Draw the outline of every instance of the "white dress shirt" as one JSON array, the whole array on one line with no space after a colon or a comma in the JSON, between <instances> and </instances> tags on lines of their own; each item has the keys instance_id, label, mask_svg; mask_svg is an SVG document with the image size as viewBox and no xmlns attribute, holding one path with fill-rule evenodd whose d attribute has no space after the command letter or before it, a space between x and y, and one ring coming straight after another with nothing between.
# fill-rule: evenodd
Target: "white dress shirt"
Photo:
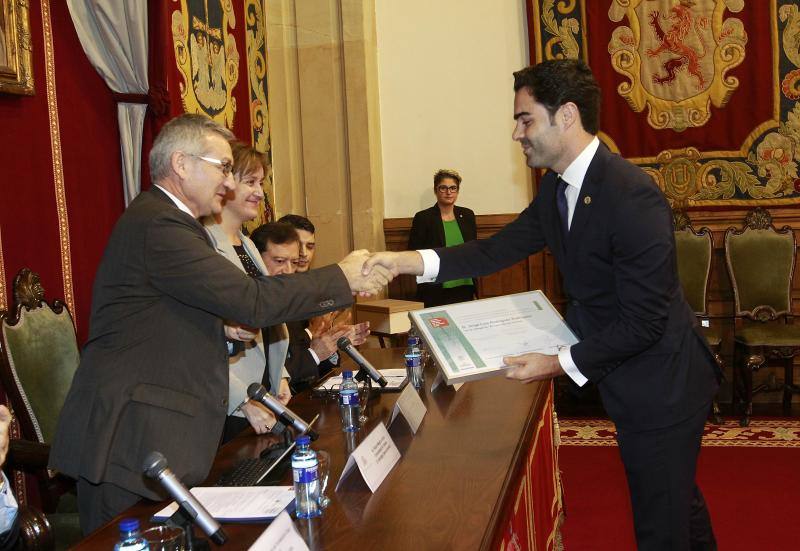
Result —
<instances>
[{"instance_id":1,"label":"white dress shirt","mask_svg":"<svg viewBox=\"0 0 800 551\"><path fill-rule=\"evenodd\" d=\"M180 210L188 214L194 218L197 218L187 206L179 199L176 196L157 184L152 184L167 195L175 204Z\"/></svg>"},{"instance_id":2,"label":"white dress shirt","mask_svg":"<svg viewBox=\"0 0 800 551\"><path fill-rule=\"evenodd\" d=\"M0 535L10 530L16 518L18 510L18 505L13 495L8 480L3 472L0 472L2 476L2 489L0 489Z\"/></svg>"},{"instance_id":3,"label":"white dress shirt","mask_svg":"<svg viewBox=\"0 0 800 551\"><path fill-rule=\"evenodd\" d=\"M568 185L565 190L568 210L568 227L570 227L582 184L589 166L599 146L599 139L595 136L592 140L560 176ZM440 260L437 254L431 249L418 251L422 257L424 266L422 275L417 277L417 283L426 283L435 281L440 268ZM583 386L588 380L579 370L573 361L569 347L563 347L558 354L559 363L569 377L579 386Z\"/></svg>"}]
</instances>

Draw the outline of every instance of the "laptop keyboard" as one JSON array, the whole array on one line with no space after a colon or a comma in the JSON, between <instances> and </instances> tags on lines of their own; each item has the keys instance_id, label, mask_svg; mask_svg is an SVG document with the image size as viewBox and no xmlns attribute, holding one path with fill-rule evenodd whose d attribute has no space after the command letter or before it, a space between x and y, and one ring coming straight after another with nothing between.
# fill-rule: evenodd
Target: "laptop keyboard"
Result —
<instances>
[{"instance_id":1,"label":"laptop keyboard","mask_svg":"<svg viewBox=\"0 0 800 551\"><path fill-rule=\"evenodd\" d=\"M263 475L285 450L281 447L269 451L264 457L245 459L238 462L232 470L222 475L216 482L216 486L262 486L279 484L283 479L290 464L290 454L286 455L282 461L265 476Z\"/></svg>"}]
</instances>

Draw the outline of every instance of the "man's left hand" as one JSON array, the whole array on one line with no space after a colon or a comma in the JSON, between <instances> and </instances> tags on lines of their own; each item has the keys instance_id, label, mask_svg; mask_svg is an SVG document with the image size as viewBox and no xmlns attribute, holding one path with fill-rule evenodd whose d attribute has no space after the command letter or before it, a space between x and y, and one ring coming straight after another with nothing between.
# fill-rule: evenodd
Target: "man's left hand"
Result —
<instances>
[{"instance_id":1,"label":"man's left hand","mask_svg":"<svg viewBox=\"0 0 800 551\"><path fill-rule=\"evenodd\" d=\"M508 356L503 358L503 362L510 367L506 373L506 377L510 379L515 379L525 383L549 379L561 375L565 373L559 363L557 355L547 355L536 353L529 353L516 356Z\"/></svg>"},{"instance_id":2,"label":"man's left hand","mask_svg":"<svg viewBox=\"0 0 800 551\"><path fill-rule=\"evenodd\" d=\"M226 325L224 326L226 339L247 342L252 341L256 337L258 329L249 328L242 326Z\"/></svg>"}]
</instances>

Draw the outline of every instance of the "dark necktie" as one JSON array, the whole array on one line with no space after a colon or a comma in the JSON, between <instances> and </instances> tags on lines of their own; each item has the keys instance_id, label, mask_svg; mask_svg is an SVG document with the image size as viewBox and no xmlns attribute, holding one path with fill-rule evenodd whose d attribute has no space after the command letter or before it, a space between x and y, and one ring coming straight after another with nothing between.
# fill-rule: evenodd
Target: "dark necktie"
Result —
<instances>
[{"instance_id":1,"label":"dark necktie","mask_svg":"<svg viewBox=\"0 0 800 551\"><path fill-rule=\"evenodd\" d=\"M566 189L568 185L560 176L557 180L556 197L556 204L561 222L562 236L564 237L565 243L569 232L568 213L568 205L566 195Z\"/></svg>"}]
</instances>

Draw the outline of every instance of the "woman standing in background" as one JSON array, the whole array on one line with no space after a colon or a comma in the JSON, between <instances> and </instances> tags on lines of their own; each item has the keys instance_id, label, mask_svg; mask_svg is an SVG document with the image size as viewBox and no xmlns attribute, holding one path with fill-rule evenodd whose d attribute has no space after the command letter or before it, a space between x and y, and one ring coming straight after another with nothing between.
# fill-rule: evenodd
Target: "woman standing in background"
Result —
<instances>
[{"instance_id":1,"label":"woman standing in background","mask_svg":"<svg viewBox=\"0 0 800 551\"><path fill-rule=\"evenodd\" d=\"M414 250L453 246L476 239L476 224L474 212L469 209L455 205L460 189L462 178L455 170L441 169L434 174L434 192L437 200L436 204L415 214L410 233L408 248ZM417 299L429 307L473 300L477 294L474 279L467 278L439 283L426 283L417 285Z\"/></svg>"}]
</instances>

